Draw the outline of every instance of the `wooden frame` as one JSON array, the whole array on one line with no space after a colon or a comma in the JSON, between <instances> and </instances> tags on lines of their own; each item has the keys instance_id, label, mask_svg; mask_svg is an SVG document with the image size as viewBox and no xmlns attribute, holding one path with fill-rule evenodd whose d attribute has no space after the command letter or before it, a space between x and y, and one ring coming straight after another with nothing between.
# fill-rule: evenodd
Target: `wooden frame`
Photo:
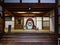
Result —
<instances>
[{"instance_id":1,"label":"wooden frame","mask_svg":"<svg viewBox=\"0 0 60 45\"><path fill-rule=\"evenodd\" d=\"M16 25L21 25L22 21L21 23L21 19L17 19L16 21Z\"/></svg>"},{"instance_id":2,"label":"wooden frame","mask_svg":"<svg viewBox=\"0 0 60 45\"><path fill-rule=\"evenodd\" d=\"M5 19L5 21L12 21L12 17L11 16L9 17L6 16Z\"/></svg>"},{"instance_id":3,"label":"wooden frame","mask_svg":"<svg viewBox=\"0 0 60 45\"><path fill-rule=\"evenodd\" d=\"M37 12L38 11L41 9L46 9L47 11L47 9L51 10L52 9L56 9L57 4L56 6L57 3L53 4L54 3L50 4L51 3L47 4L49 3L45 4L46 3L42 4L44 3L39 4L41 3L35 4L37 3L31 4L32 3L26 4L28 3L24 4L26 3L17 4L17 6L15 2L15 4L9 3L11 4L3 3L6 5L2 5L8 10L11 8L9 7L13 7L14 8L13 6L18 7L20 8L15 8L16 10L13 10L16 11L20 9L23 9L21 10L19 11L29 11L29 10L27 9L31 7L32 9L33 7L33 10L30 10L31 11L36 11L34 10L35 8ZM57 34L57 29L56 31L57 28L55 30ZM25 8L26 10L22 10ZM9 11L13 11L12 9ZM54 20L57 21L57 20L58 19ZM56 10L55 11L57 14ZM57 18L56 15L55 17ZM57 25L57 23L55 24ZM22 3L22 0L21 1ZM39 0L39 1L40 1L41 0ZM4 1L3 0L3 2L4 2ZM9 5L9 6L8 7L8 5ZM53 7L53 5L54 5L54 6ZM48 7L47 8L47 6L48 6ZM50 8L50 6L51 6L51 7ZM38 15L38 17L39 17L39 16ZM58 26L56 26L56 27L57 27ZM23 7L24 7L24 8L23 8Z\"/></svg>"}]
</instances>

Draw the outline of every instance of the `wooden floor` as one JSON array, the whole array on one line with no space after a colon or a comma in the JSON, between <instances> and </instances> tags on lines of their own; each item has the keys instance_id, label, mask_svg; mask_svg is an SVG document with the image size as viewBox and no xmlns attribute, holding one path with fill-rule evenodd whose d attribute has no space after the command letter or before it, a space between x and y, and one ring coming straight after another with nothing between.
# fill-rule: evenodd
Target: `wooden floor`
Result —
<instances>
[{"instance_id":1,"label":"wooden floor","mask_svg":"<svg viewBox=\"0 0 60 45\"><path fill-rule=\"evenodd\" d=\"M56 45L55 42L54 35L48 35L42 34L44 35L40 34L7 34L3 36L0 41L0 45Z\"/></svg>"}]
</instances>

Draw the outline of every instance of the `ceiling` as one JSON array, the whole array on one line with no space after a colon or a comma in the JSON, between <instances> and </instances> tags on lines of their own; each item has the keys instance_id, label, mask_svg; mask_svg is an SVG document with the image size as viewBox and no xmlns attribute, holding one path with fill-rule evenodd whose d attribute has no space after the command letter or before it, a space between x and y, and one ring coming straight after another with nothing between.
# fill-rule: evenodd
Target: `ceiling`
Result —
<instances>
[{"instance_id":1,"label":"ceiling","mask_svg":"<svg viewBox=\"0 0 60 45\"><path fill-rule=\"evenodd\" d=\"M55 8L56 5L54 4L8 4L6 3L3 5L5 10L4 12L5 16L50 16L45 14L49 14L50 11ZM54 5L54 6L53 7L53 5ZM19 12L19 13L18 14L18 12ZM34 12L34 13L33 14L33 12Z\"/></svg>"}]
</instances>

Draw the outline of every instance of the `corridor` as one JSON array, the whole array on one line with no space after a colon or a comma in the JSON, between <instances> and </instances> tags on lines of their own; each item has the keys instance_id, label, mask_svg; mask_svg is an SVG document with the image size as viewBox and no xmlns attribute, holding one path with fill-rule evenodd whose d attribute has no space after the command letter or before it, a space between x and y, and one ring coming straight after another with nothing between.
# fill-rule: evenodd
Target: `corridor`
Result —
<instances>
[{"instance_id":1,"label":"corridor","mask_svg":"<svg viewBox=\"0 0 60 45\"><path fill-rule=\"evenodd\" d=\"M59 43L60 41L60 0L0 0L0 45L60 45Z\"/></svg>"}]
</instances>

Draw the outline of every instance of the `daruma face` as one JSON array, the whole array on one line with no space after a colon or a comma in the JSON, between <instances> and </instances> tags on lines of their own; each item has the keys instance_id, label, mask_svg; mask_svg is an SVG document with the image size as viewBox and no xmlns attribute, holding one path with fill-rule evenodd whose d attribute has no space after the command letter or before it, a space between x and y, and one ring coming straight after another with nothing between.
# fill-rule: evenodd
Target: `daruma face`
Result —
<instances>
[{"instance_id":1,"label":"daruma face","mask_svg":"<svg viewBox=\"0 0 60 45\"><path fill-rule=\"evenodd\" d=\"M32 21L28 21L27 24L27 29L32 29L33 27L33 22Z\"/></svg>"}]
</instances>

